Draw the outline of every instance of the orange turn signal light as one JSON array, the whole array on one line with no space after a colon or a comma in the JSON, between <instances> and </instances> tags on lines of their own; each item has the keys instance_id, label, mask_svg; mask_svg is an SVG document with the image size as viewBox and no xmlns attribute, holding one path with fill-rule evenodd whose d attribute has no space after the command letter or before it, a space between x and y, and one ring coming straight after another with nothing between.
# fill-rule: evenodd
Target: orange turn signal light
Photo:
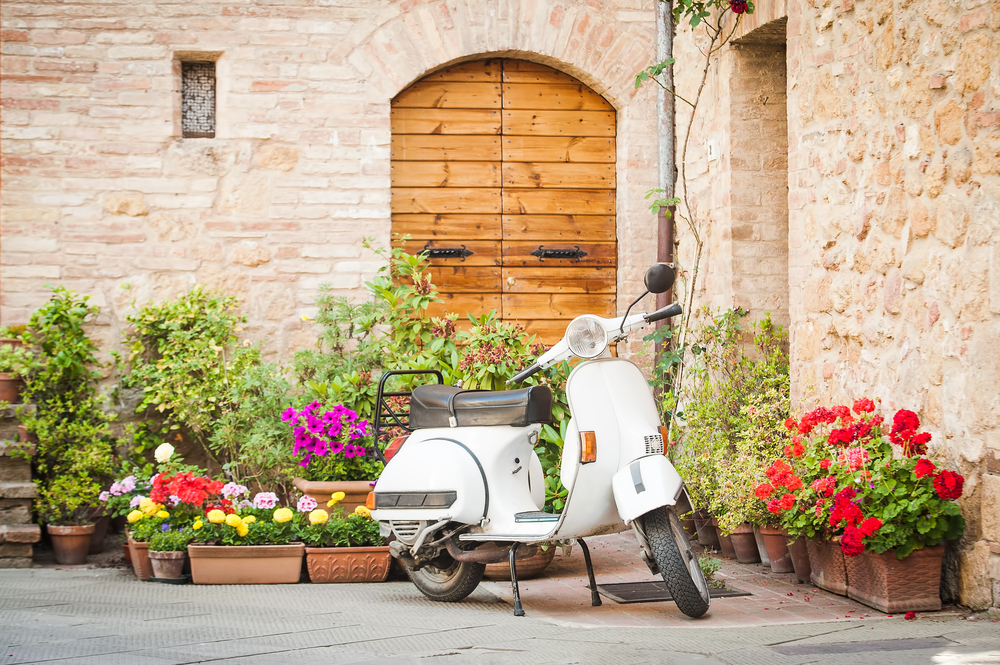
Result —
<instances>
[{"instance_id":1,"label":"orange turn signal light","mask_svg":"<svg viewBox=\"0 0 1000 665\"><path fill-rule=\"evenodd\" d=\"M595 462L597 458L596 437L596 433L591 430L586 432L580 432L581 448L581 463L584 464Z\"/></svg>"},{"instance_id":2,"label":"orange turn signal light","mask_svg":"<svg viewBox=\"0 0 1000 665\"><path fill-rule=\"evenodd\" d=\"M366 508L370 510L374 510L376 505L376 497L374 492L369 492L366 499Z\"/></svg>"},{"instance_id":3,"label":"orange turn signal light","mask_svg":"<svg viewBox=\"0 0 1000 665\"><path fill-rule=\"evenodd\" d=\"M666 455L668 451L668 435L669 431L668 427L664 426L660 426L659 429L661 436L663 444L663 454Z\"/></svg>"}]
</instances>

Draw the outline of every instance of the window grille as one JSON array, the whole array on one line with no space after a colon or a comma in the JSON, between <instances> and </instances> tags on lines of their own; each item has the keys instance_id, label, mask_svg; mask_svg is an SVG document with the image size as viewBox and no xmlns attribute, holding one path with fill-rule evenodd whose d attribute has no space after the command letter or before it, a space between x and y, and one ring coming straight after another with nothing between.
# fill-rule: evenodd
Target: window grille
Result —
<instances>
[{"instance_id":1,"label":"window grille","mask_svg":"<svg viewBox=\"0 0 1000 665\"><path fill-rule=\"evenodd\" d=\"M216 75L214 62L182 62L182 137L187 138L215 138L215 113Z\"/></svg>"}]
</instances>

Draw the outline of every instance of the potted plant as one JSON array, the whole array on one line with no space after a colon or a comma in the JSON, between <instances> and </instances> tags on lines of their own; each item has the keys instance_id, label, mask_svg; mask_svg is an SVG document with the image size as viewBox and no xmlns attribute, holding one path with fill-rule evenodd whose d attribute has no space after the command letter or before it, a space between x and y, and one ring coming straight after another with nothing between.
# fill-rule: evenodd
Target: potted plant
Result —
<instances>
[{"instance_id":1,"label":"potted plant","mask_svg":"<svg viewBox=\"0 0 1000 665\"><path fill-rule=\"evenodd\" d=\"M338 491L329 501L332 512L317 506L311 498L305 496L300 499L297 507L300 512L306 514L306 519L299 530L299 537L306 546L306 564L310 579L314 583L365 582L380 582L386 580L391 566L391 555L380 534L378 523L372 519L366 506L359 506L345 517L337 504L344 496Z\"/></svg>"},{"instance_id":2,"label":"potted plant","mask_svg":"<svg viewBox=\"0 0 1000 665\"><path fill-rule=\"evenodd\" d=\"M21 388L23 384L22 377L26 376L36 365L34 354L28 349L21 346L16 346L3 343L0 347L0 401L12 403L17 403L20 396Z\"/></svg>"},{"instance_id":3,"label":"potted plant","mask_svg":"<svg viewBox=\"0 0 1000 665\"><path fill-rule=\"evenodd\" d=\"M47 525L47 530L51 540L57 563L72 565L85 563L90 546L91 536L94 531L94 520L100 510L99 499L100 487L87 476L83 475L78 477L66 476L58 476L44 488L36 502L36 511L40 520Z\"/></svg>"},{"instance_id":4,"label":"potted plant","mask_svg":"<svg viewBox=\"0 0 1000 665\"><path fill-rule=\"evenodd\" d=\"M318 401L313 401L300 411L290 407L282 413L282 419L293 431L292 456L303 470L302 476L294 479L293 484L301 492L321 505L326 504L336 492L343 492L345 496L341 504L348 513L364 503L373 483L381 472L382 464L376 459L373 449L363 446L363 438L371 433L368 420L359 419L357 412L340 404L325 410Z\"/></svg>"},{"instance_id":5,"label":"potted plant","mask_svg":"<svg viewBox=\"0 0 1000 665\"><path fill-rule=\"evenodd\" d=\"M769 511L780 516L791 537L804 535L811 538L810 560L816 580L822 581L828 564L843 556L843 573L835 569L832 578L844 577L842 593L884 612L933 610L941 607L939 592L944 541L960 537L966 524L955 501L962 494L964 478L955 472L939 468L926 454L931 434L919 431L919 419L912 411L898 410L890 428L875 411L876 405L871 399L859 399L853 406L819 407L798 420L790 419L785 425L794 432L784 460L776 460L769 474L770 482L758 492L768 503Z\"/></svg>"},{"instance_id":6,"label":"potted plant","mask_svg":"<svg viewBox=\"0 0 1000 665\"><path fill-rule=\"evenodd\" d=\"M184 527L172 528L169 524L163 523L159 532L154 532L148 542L148 554L152 567L154 578L161 579L177 580L182 579L184 566L187 560L187 547L192 538L190 529Z\"/></svg>"},{"instance_id":7,"label":"potted plant","mask_svg":"<svg viewBox=\"0 0 1000 665\"><path fill-rule=\"evenodd\" d=\"M163 505L157 503L148 497L140 496L133 500L136 507L130 511L127 517L127 537L133 569L137 577L142 581L147 581L153 578L153 570L149 555L149 541L153 535L161 531L164 525L170 525L171 514Z\"/></svg>"},{"instance_id":8,"label":"potted plant","mask_svg":"<svg viewBox=\"0 0 1000 665\"><path fill-rule=\"evenodd\" d=\"M294 542L303 518L287 507L277 507L278 500L274 492L257 493L252 502L241 501L233 505L206 505L205 515L192 523L193 541L188 547L193 583L198 584L266 584L295 583L299 581L304 550L303 542Z\"/></svg>"}]
</instances>

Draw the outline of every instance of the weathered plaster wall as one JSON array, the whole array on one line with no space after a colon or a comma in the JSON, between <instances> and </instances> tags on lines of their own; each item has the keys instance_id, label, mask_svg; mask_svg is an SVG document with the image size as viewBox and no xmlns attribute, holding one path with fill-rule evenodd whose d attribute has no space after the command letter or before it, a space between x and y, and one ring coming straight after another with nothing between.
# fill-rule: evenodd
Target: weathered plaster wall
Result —
<instances>
[{"instance_id":1,"label":"weathered plaster wall","mask_svg":"<svg viewBox=\"0 0 1000 665\"><path fill-rule=\"evenodd\" d=\"M123 320L135 304L176 295L199 282L239 296L249 317L248 336L266 341L269 356L286 357L312 340L308 325L301 323L320 284L330 282L339 294L363 298L362 285L381 264L361 243L367 236L383 247L389 242L389 99L427 72L459 60L499 55L529 59L565 70L606 96L618 110L618 215L620 289L625 296L638 290L645 267L655 260L655 225L642 196L656 184L655 94L650 88L635 92L632 77L654 58L655 15L648 0L593 0L585 4L544 0L356 0L336 3L282 0L250 4L110 1L41 2L12 0L2 4L3 168L0 315L4 324L22 323L46 298L45 284L61 284L90 295L104 309L104 347L116 345ZM218 125L215 139L180 139L179 60L207 54L218 61Z\"/></svg>"},{"instance_id":2,"label":"weathered plaster wall","mask_svg":"<svg viewBox=\"0 0 1000 665\"><path fill-rule=\"evenodd\" d=\"M959 546L957 589L961 602L976 609L1000 604L1000 281L1000 3L983 0L851 1L789 0L787 8L788 177L789 195L788 276L794 410L800 412L815 404L847 403L861 395L880 398L887 415L900 408L914 409L933 436L931 453L967 477L962 505L969 526ZM735 48L725 48L713 66L688 157L692 196L700 210L711 215L700 301L721 307L740 304L740 286L719 263L732 262L731 179L730 87L737 72ZM758 3L758 13L736 32L739 38L784 16L778 7ZM689 33L680 39L679 60L687 66L695 57ZM691 94L697 82L689 71L679 81L680 94ZM705 158L706 141L722 148L716 161ZM681 256L690 258L690 241L681 228Z\"/></svg>"}]
</instances>

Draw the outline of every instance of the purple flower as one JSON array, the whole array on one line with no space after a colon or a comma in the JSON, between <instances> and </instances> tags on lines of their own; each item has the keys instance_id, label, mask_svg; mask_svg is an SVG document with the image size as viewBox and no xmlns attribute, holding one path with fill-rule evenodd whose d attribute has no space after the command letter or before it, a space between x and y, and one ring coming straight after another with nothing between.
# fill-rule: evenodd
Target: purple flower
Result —
<instances>
[{"instance_id":1,"label":"purple flower","mask_svg":"<svg viewBox=\"0 0 1000 665\"><path fill-rule=\"evenodd\" d=\"M334 454L338 454L344 451L345 445L344 443L337 440L333 440L335 441L331 441L329 453Z\"/></svg>"},{"instance_id":2,"label":"purple flower","mask_svg":"<svg viewBox=\"0 0 1000 665\"><path fill-rule=\"evenodd\" d=\"M325 427L321 419L311 415L309 415L306 420L306 426L308 430L314 434L318 434L324 431Z\"/></svg>"},{"instance_id":3,"label":"purple flower","mask_svg":"<svg viewBox=\"0 0 1000 665\"><path fill-rule=\"evenodd\" d=\"M311 458L311 453L306 453L306 454L299 464L300 466L305 467L308 465Z\"/></svg>"},{"instance_id":4,"label":"purple flower","mask_svg":"<svg viewBox=\"0 0 1000 665\"><path fill-rule=\"evenodd\" d=\"M123 493L127 493L131 492L135 489L136 485L136 478L133 474L121 480L120 483L121 489Z\"/></svg>"},{"instance_id":5,"label":"purple flower","mask_svg":"<svg viewBox=\"0 0 1000 665\"><path fill-rule=\"evenodd\" d=\"M290 407L283 412L281 417L283 422L290 423L298 423L299 415L294 408Z\"/></svg>"},{"instance_id":6,"label":"purple flower","mask_svg":"<svg viewBox=\"0 0 1000 665\"><path fill-rule=\"evenodd\" d=\"M335 439L339 437L343 429L342 425L339 421L328 427L327 434L331 439Z\"/></svg>"},{"instance_id":7,"label":"purple flower","mask_svg":"<svg viewBox=\"0 0 1000 665\"><path fill-rule=\"evenodd\" d=\"M310 414L317 409L322 405L317 401L313 401L303 409L302 413L300 413L300 416L304 414Z\"/></svg>"},{"instance_id":8,"label":"purple flower","mask_svg":"<svg viewBox=\"0 0 1000 665\"><path fill-rule=\"evenodd\" d=\"M335 411L326 411L321 417L322 421L326 424L330 424L339 423L340 419L340 414Z\"/></svg>"},{"instance_id":9,"label":"purple flower","mask_svg":"<svg viewBox=\"0 0 1000 665\"><path fill-rule=\"evenodd\" d=\"M161 525L161 532L168 532L170 529L170 525L166 523L165 523Z\"/></svg>"}]
</instances>

